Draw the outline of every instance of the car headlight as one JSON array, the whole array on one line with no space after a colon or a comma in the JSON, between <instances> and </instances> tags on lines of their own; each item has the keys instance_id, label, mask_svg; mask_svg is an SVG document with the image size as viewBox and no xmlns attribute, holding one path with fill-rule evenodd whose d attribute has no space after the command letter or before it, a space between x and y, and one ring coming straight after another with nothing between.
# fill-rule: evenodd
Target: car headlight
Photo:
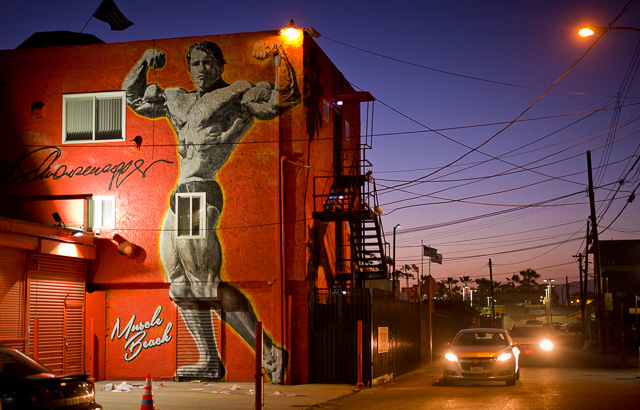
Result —
<instances>
[{"instance_id":1,"label":"car headlight","mask_svg":"<svg viewBox=\"0 0 640 410\"><path fill-rule=\"evenodd\" d=\"M545 339L540 342L540 347L542 350L549 351L553 349L553 343L550 341L546 339Z\"/></svg>"},{"instance_id":2,"label":"car headlight","mask_svg":"<svg viewBox=\"0 0 640 410\"><path fill-rule=\"evenodd\" d=\"M456 355L450 352L449 352L445 354L445 359L446 359L452 362L458 362L458 359Z\"/></svg>"},{"instance_id":3,"label":"car headlight","mask_svg":"<svg viewBox=\"0 0 640 410\"><path fill-rule=\"evenodd\" d=\"M510 352L505 352L507 353L503 353L497 357L497 361L499 362L503 362L508 360L511 359L512 355Z\"/></svg>"}]
</instances>

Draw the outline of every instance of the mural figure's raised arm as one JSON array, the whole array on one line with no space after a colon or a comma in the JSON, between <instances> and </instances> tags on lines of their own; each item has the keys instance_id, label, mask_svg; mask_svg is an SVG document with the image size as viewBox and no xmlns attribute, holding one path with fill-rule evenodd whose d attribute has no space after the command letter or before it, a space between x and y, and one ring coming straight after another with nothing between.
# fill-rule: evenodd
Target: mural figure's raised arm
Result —
<instances>
[{"instance_id":1,"label":"mural figure's raised arm","mask_svg":"<svg viewBox=\"0 0 640 410\"><path fill-rule=\"evenodd\" d=\"M262 120L267 120L275 118L276 116L300 103L301 97L294 69L286 54L283 46L268 42L259 42L254 45L253 56L260 61L273 56L276 67L276 83L264 82L259 83L245 94L243 98L242 103L249 111L254 116Z\"/></svg>"},{"instance_id":2,"label":"mural figure's raised arm","mask_svg":"<svg viewBox=\"0 0 640 410\"><path fill-rule=\"evenodd\" d=\"M165 66L166 57L164 52L156 49L147 49L131 70L124 81L122 88L127 92L127 104L137 113L150 118L155 118L167 115L166 103L166 97L164 91L161 87L156 84L147 84L147 73L150 68L159 69Z\"/></svg>"}]
</instances>

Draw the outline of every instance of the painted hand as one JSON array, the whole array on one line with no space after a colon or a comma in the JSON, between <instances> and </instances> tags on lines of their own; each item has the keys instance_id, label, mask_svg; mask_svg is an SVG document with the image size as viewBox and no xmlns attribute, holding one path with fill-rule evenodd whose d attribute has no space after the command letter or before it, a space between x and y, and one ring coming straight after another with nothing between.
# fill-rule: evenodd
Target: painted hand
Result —
<instances>
[{"instance_id":1,"label":"painted hand","mask_svg":"<svg viewBox=\"0 0 640 410\"><path fill-rule=\"evenodd\" d=\"M253 57L259 60L263 60L271 56L275 55L280 54L279 46L274 42L255 42L253 50Z\"/></svg>"},{"instance_id":2,"label":"painted hand","mask_svg":"<svg viewBox=\"0 0 640 410\"><path fill-rule=\"evenodd\" d=\"M166 54L162 51L155 49L149 49L144 52L143 58L147 63L149 67L156 69L160 69L164 67L166 60Z\"/></svg>"}]
</instances>

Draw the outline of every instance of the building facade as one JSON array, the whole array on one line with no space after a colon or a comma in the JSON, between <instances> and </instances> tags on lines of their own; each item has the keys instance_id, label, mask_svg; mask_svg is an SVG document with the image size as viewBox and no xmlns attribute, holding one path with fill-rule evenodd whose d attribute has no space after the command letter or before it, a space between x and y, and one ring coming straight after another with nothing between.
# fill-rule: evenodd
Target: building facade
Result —
<instances>
[{"instance_id":1,"label":"building facade","mask_svg":"<svg viewBox=\"0 0 640 410\"><path fill-rule=\"evenodd\" d=\"M156 378L210 378L231 381L253 381L256 339L262 339L263 364L267 380L295 384L309 381L309 295L314 288L331 288L339 275L356 277L350 242L354 239L347 218L319 218L346 190L337 188L336 177L365 174L359 103L372 99L355 92L306 31L297 30L299 38L289 38L275 31L104 44L75 45L0 51L0 92L3 150L0 156L0 181L3 191L0 210L1 295L0 343L14 345L59 371L77 370L92 373L97 380L143 378L148 371ZM264 330L256 335L256 321ZM362 209L364 201L350 204Z\"/></svg>"}]
</instances>

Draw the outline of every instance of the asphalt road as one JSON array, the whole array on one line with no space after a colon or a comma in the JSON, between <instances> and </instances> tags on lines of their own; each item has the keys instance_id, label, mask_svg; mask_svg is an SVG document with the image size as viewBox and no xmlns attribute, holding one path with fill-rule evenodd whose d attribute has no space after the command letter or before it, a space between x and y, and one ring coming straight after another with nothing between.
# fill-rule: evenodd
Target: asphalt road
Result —
<instances>
[{"instance_id":1,"label":"asphalt road","mask_svg":"<svg viewBox=\"0 0 640 410\"><path fill-rule=\"evenodd\" d=\"M322 404L314 406L313 409L413 409L546 409L640 409L640 369L635 361L629 360L624 367L618 359L570 349L559 351L557 361L551 365L530 363L522 366L520 379L515 386L507 386L502 382L458 382L453 386L444 386L441 382L441 365L436 365L400 377L388 383Z\"/></svg>"},{"instance_id":2,"label":"asphalt road","mask_svg":"<svg viewBox=\"0 0 640 410\"><path fill-rule=\"evenodd\" d=\"M314 384L287 386L265 384L264 403L266 409L290 409L294 408L331 409L468 409L629 409L640 409L640 368L637 355L628 355L624 366L619 357L601 355L596 351L578 350L574 345L572 349L559 347L557 359L552 365L529 363L522 366L520 379L515 386L505 386L504 382L457 383L453 386L444 386L440 381L442 369L438 359L432 366L409 373L389 382L370 388L357 389L351 385ZM254 383L225 382L165 382L153 381L153 392L156 410L180 409L255 409ZM98 402L107 410L140 408L144 384L144 380L128 382L133 390L119 393L104 387L109 384L116 388L122 381L103 381L96 383Z\"/></svg>"}]
</instances>

